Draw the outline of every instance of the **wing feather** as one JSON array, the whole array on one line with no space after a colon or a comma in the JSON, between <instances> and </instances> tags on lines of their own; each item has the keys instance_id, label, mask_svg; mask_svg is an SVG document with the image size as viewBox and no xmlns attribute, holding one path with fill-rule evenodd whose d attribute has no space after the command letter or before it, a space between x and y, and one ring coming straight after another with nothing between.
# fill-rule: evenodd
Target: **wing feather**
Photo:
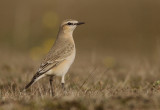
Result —
<instances>
[{"instance_id":1,"label":"wing feather","mask_svg":"<svg viewBox=\"0 0 160 110\"><path fill-rule=\"evenodd\" d=\"M53 46L48 54L42 62L38 70L38 73L42 73L42 74L48 71L56 66L66 59L66 58L72 54L74 48L74 44L69 42L65 42L62 44L56 45ZM59 46L61 45L61 47Z\"/></svg>"}]
</instances>

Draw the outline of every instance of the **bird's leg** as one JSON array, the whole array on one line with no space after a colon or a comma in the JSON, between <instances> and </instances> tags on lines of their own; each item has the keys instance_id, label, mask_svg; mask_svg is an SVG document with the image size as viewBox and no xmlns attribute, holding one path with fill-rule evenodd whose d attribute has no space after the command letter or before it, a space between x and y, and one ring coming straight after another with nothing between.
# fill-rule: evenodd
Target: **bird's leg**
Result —
<instances>
[{"instance_id":1,"label":"bird's leg","mask_svg":"<svg viewBox=\"0 0 160 110\"><path fill-rule=\"evenodd\" d=\"M61 83L63 91L64 89L65 91L64 83Z\"/></svg>"},{"instance_id":2,"label":"bird's leg","mask_svg":"<svg viewBox=\"0 0 160 110\"><path fill-rule=\"evenodd\" d=\"M52 86L53 78L55 76L50 76L49 82L50 80L50 85L52 96L54 96L53 85Z\"/></svg>"},{"instance_id":3,"label":"bird's leg","mask_svg":"<svg viewBox=\"0 0 160 110\"><path fill-rule=\"evenodd\" d=\"M64 77L66 76L62 76L61 85L62 85L62 89L65 90L64 83L65 85Z\"/></svg>"}]
</instances>

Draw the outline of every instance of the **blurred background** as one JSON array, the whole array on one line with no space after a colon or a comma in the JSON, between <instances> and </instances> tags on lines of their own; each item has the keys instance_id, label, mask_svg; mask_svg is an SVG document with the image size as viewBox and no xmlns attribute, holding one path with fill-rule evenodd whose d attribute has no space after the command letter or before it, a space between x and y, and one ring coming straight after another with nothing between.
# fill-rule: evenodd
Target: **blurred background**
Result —
<instances>
[{"instance_id":1,"label":"blurred background","mask_svg":"<svg viewBox=\"0 0 160 110\"><path fill-rule=\"evenodd\" d=\"M4 48L10 50L16 50L22 52L26 52L30 54L33 59L40 57L44 54L50 49L52 45L55 40L59 27L60 23L65 19L74 19L86 22L86 24L82 26L78 27L74 33L74 38L76 43L77 49L79 53L91 51L95 52L108 53L114 54L141 55L154 58L159 54L160 27L160 1L156 0L81 0L77 1L73 0L0 0L0 44L1 50Z\"/></svg>"}]
</instances>

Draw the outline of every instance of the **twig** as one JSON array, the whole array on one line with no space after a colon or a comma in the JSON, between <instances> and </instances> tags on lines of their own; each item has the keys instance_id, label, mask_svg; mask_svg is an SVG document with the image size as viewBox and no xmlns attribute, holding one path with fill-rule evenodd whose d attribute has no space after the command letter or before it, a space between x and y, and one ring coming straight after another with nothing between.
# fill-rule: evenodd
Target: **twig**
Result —
<instances>
[{"instance_id":1,"label":"twig","mask_svg":"<svg viewBox=\"0 0 160 110\"><path fill-rule=\"evenodd\" d=\"M83 83L80 87L79 89L81 89L89 79L91 76L92 74L93 76L93 74L96 69L95 67L92 72L91 72Z\"/></svg>"}]
</instances>

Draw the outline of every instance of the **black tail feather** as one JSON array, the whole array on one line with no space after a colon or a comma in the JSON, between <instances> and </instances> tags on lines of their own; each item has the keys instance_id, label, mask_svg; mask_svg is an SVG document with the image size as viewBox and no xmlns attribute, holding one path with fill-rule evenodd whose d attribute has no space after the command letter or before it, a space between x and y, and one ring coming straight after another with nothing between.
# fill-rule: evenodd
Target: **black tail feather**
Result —
<instances>
[{"instance_id":1,"label":"black tail feather","mask_svg":"<svg viewBox=\"0 0 160 110\"><path fill-rule=\"evenodd\" d=\"M24 91L30 87L40 75L37 73L36 73L30 82L25 86Z\"/></svg>"},{"instance_id":2,"label":"black tail feather","mask_svg":"<svg viewBox=\"0 0 160 110\"><path fill-rule=\"evenodd\" d=\"M24 91L30 87L36 80L39 76L43 75L43 73L42 73L37 72L33 77L31 81L25 86Z\"/></svg>"},{"instance_id":3,"label":"black tail feather","mask_svg":"<svg viewBox=\"0 0 160 110\"><path fill-rule=\"evenodd\" d=\"M33 79L25 86L24 90L28 89L35 81L35 79Z\"/></svg>"}]
</instances>

